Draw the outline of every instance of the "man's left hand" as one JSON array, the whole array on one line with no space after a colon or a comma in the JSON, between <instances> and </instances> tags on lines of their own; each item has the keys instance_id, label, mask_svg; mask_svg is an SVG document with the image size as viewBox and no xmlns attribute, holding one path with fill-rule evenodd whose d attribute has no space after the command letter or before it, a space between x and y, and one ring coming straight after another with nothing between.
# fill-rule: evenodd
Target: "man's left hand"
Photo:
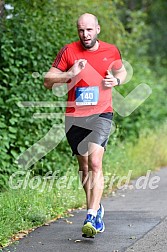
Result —
<instances>
[{"instance_id":1,"label":"man's left hand","mask_svg":"<svg viewBox=\"0 0 167 252\"><path fill-rule=\"evenodd\" d=\"M109 87L110 88L118 85L118 83L117 78L116 78L111 74L109 70L107 70L107 73L105 77L102 82L103 82L103 83L105 87Z\"/></svg>"}]
</instances>

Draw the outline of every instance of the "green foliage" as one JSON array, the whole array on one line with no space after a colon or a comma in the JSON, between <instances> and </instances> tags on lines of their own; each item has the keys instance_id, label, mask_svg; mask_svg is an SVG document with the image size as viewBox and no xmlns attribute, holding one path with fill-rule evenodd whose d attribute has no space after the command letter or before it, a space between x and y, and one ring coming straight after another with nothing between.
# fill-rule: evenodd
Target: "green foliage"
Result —
<instances>
[{"instance_id":1,"label":"green foliage","mask_svg":"<svg viewBox=\"0 0 167 252\"><path fill-rule=\"evenodd\" d=\"M47 93L43 85L43 73L49 69L56 54L63 44L69 42L68 32L73 40L74 31L71 32L73 26L70 24L65 32L65 25L63 21L70 17L66 11L57 4L53 9L53 4L37 1L26 2L20 1L9 1L14 8L10 13L14 17L3 20L3 31L1 39L1 63L0 78L2 82L0 88L3 95L0 100L1 104L1 113L2 115L0 123L1 133L1 142L2 154L0 164L2 177L0 186L4 187L6 183L6 175L10 175L17 169L16 158L29 147L43 137L49 130L56 121L35 119L34 120L33 115L34 112L42 113L44 109L22 108L18 107L18 102L25 101L53 101L57 99L48 91ZM55 153L50 155L46 160L43 170L43 172L52 169L53 162L59 162L63 143L57 149ZM56 112L57 108L53 109L46 109L45 112ZM33 78L33 72L38 72L39 78ZM62 160L68 160L67 156L64 152ZM50 12L50 18L47 17ZM61 166L65 164L62 161Z\"/></svg>"},{"instance_id":2,"label":"green foliage","mask_svg":"<svg viewBox=\"0 0 167 252\"><path fill-rule=\"evenodd\" d=\"M151 88L152 92L150 96L134 111L130 115L126 117L122 117L118 114L115 113L115 122L117 126L117 130L116 134L118 139L124 139L129 138L133 141L137 141L141 131L146 130L149 132L150 129L154 129L158 127L163 123L167 116L166 105L167 107L166 96L166 89L165 84L167 80L165 76L159 77L157 80L157 76L149 70L149 65L145 63L141 66L141 62L137 61L139 62L134 63L133 66L134 73L132 78L129 83L124 86L117 88L118 91L125 96L127 95L138 85L142 83L146 83Z\"/></svg>"},{"instance_id":3,"label":"green foliage","mask_svg":"<svg viewBox=\"0 0 167 252\"><path fill-rule=\"evenodd\" d=\"M148 20L152 28L149 33L148 35L149 35L151 41L149 49L150 60L151 66L152 67L154 71L159 73L159 75L163 75L166 74L167 58L167 49L166 44L167 32L166 30L167 18L166 14L167 2L163 0L159 0L161 1L153 1L150 7L149 12ZM154 55L154 57L151 56Z\"/></svg>"},{"instance_id":4,"label":"green foliage","mask_svg":"<svg viewBox=\"0 0 167 252\"><path fill-rule=\"evenodd\" d=\"M165 14L158 20L156 17L165 10L165 1L154 1L150 0L142 1L135 1L128 0L124 1L117 1L116 5L118 10L119 19L121 20L125 30L123 37L126 41L125 45L122 47L123 55L124 59L130 63L133 69L133 75L131 80L123 86L116 89L124 96L128 95L131 91L141 83L145 83L150 86L152 93L143 104L136 109L130 116L122 118L117 114L115 114L115 121L117 125L117 130L116 135L118 138L124 139L128 137L133 141L137 141L141 130L146 129L149 133L149 129L158 127L159 124L162 124L167 115L166 108L167 105L166 100L166 76L165 59L166 51L162 49L160 38L165 31L163 32L167 20ZM156 39L152 39L153 35ZM160 28L158 30L158 24ZM155 23L153 20L155 18ZM163 44L165 40L161 43Z\"/></svg>"},{"instance_id":5,"label":"green foliage","mask_svg":"<svg viewBox=\"0 0 167 252\"><path fill-rule=\"evenodd\" d=\"M153 130L148 130L148 128L141 129L138 139L135 143L126 139L121 142L116 139L115 138L116 144L114 143L112 147L110 147L111 145L107 148L107 152L104 158L104 171L105 175L112 176L119 178L123 176L127 176L129 171L132 171L131 178L129 179L134 179L142 175L146 174L148 170L156 170L162 167L165 167L167 162L167 150L166 146L167 136L166 137L167 130L167 126L166 122L158 128ZM117 180L115 184L109 183L111 180L106 181L105 188L105 192L107 193L112 190L116 188L117 190ZM111 137L109 141L112 141Z\"/></svg>"}]
</instances>

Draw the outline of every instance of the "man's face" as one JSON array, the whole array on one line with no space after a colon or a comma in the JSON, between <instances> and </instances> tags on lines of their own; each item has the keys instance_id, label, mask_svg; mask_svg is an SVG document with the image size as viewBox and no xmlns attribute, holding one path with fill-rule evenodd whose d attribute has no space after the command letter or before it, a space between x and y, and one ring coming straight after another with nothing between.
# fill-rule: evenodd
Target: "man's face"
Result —
<instances>
[{"instance_id":1,"label":"man's face","mask_svg":"<svg viewBox=\"0 0 167 252\"><path fill-rule=\"evenodd\" d=\"M95 46L97 39L97 35L100 31L100 29L99 25L97 25L94 19L86 18L88 19L83 19L79 20L78 25L78 34L81 42L84 47L84 48L89 49L93 49L94 45Z\"/></svg>"}]
</instances>

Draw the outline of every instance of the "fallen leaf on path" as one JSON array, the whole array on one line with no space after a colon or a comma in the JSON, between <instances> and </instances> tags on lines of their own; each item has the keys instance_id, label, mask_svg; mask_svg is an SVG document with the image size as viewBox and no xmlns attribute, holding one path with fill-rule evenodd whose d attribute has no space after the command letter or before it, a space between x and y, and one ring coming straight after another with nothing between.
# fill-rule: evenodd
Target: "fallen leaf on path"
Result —
<instances>
[{"instance_id":1,"label":"fallen leaf on path","mask_svg":"<svg viewBox=\"0 0 167 252\"><path fill-rule=\"evenodd\" d=\"M15 235L13 235L12 240L15 241L19 240L27 235L30 231L30 230L24 230L26 231L22 231L18 233ZM31 229L32 232L34 230L32 229Z\"/></svg>"},{"instance_id":2,"label":"fallen leaf on path","mask_svg":"<svg viewBox=\"0 0 167 252\"><path fill-rule=\"evenodd\" d=\"M74 215L73 214L69 214L68 213L69 217L74 217Z\"/></svg>"},{"instance_id":3,"label":"fallen leaf on path","mask_svg":"<svg viewBox=\"0 0 167 252\"><path fill-rule=\"evenodd\" d=\"M72 224L73 222L66 219L64 221L68 224Z\"/></svg>"},{"instance_id":4,"label":"fallen leaf on path","mask_svg":"<svg viewBox=\"0 0 167 252\"><path fill-rule=\"evenodd\" d=\"M50 224L49 223L45 223L44 226L50 226Z\"/></svg>"}]
</instances>

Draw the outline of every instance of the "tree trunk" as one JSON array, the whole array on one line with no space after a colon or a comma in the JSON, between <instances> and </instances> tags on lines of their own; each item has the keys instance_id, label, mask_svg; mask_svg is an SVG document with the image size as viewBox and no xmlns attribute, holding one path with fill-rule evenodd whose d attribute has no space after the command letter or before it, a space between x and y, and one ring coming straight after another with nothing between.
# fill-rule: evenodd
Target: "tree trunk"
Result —
<instances>
[{"instance_id":1,"label":"tree trunk","mask_svg":"<svg viewBox=\"0 0 167 252\"><path fill-rule=\"evenodd\" d=\"M3 0L0 0L0 18L2 18L4 14L4 4L5 4Z\"/></svg>"}]
</instances>

